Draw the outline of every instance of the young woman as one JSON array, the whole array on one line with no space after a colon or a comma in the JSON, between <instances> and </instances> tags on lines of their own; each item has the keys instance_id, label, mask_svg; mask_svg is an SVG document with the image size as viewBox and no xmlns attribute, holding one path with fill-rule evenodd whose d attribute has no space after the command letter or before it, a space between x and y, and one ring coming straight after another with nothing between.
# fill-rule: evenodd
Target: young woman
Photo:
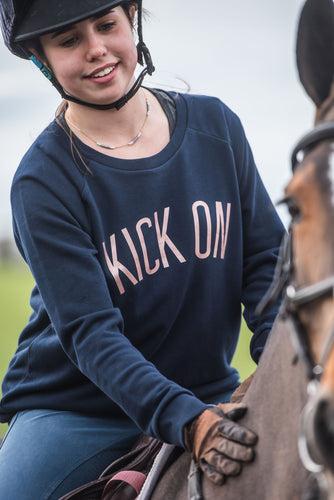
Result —
<instances>
[{"instance_id":1,"label":"young woman","mask_svg":"<svg viewBox=\"0 0 334 500\"><path fill-rule=\"evenodd\" d=\"M15 240L36 281L31 297L32 314L19 339L18 347L3 381L0 420L11 424L0 450L0 498L55 499L83 483L96 478L111 461L129 450L141 432L188 449L211 479L221 483L226 475L240 473L241 463L252 460L256 435L227 418L225 404L239 384L239 374L230 365L238 340L242 303L246 320L252 332L251 355L257 363L276 315L277 305L260 318L254 311L270 283L284 230L258 175L242 126L235 114L216 98L173 93L142 87L142 78L155 70L142 36L141 1L69 0L0 0L4 41L15 55L32 59L65 99L57 117L37 139L22 160L14 179L11 194ZM147 65L136 79L136 61ZM137 16L138 48L134 41L134 25Z\"/></svg>"}]
</instances>

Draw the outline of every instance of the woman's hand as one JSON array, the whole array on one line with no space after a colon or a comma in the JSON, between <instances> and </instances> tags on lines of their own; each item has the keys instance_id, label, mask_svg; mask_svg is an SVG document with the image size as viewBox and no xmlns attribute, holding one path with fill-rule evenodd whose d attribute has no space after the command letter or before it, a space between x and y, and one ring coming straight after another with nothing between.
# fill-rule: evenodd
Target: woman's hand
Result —
<instances>
[{"instance_id":1,"label":"woman's hand","mask_svg":"<svg viewBox=\"0 0 334 500\"><path fill-rule=\"evenodd\" d=\"M243 463L251 462L254 459L255 453L253 448L257 441L257 435L252 431L234 422L242 417L248 409L245 405L238 403L226 403L211 407L201 414L191 423L185 427L185 443L188 450L207 477L215 483L221 485L227 476L237 476L241 471Z\"/></svg>"}]
</instances>

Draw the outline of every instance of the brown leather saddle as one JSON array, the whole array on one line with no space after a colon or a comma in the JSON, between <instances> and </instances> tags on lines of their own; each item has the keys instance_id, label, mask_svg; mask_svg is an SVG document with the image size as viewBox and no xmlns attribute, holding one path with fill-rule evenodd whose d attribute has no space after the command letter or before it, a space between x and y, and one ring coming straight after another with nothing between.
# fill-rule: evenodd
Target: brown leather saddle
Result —
<instances>
[{"instance_id":1,"label":"brown leather saddle","mask_svg":"<svg viewBox=\"0 0 334 500\"><path fill-rule=\"evenodd\" d=\"M163 468L175 458L174 451L178 456L182 450L170 445L163 445L162 442L143 434L133 449L128 453L115 461L106 468L99 478L72 491L58 500L135 500L138 496L160 452L165 452L165 457L159 462L164 464L156 468L158 473L150 475L155 483Z\"/></svg>"}]
</instances>

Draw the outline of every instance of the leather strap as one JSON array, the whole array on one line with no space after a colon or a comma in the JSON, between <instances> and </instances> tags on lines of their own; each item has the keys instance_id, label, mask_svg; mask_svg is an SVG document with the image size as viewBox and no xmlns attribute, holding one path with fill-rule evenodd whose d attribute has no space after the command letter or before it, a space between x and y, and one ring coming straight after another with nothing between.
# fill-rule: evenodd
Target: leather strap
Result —
<instances>
[{"instance_id":1,"label":"leather strap","mask_svg":"<svg viewBox=\"0 0 334 500\"><path fill-rule=\"evenodd\" d=\"M121 481L125 482L134 488L138 496L139 495L147 476L141 472L130 470L126 470L119 472L109 480L105 487L103 494L107 492L110 484L117 481Z\"/></svg>"},{"instance_id":2,"label":"leather strap","mask_svg":"<svg viewBox=\"0 0 334 500\"><path fill-rule=\"evenodd\" d=\"M292 171L294 171L299 162L298 159L298 153L303 152L312 148L317 144L322 141L330 139L334 139L334 121L329 121L316 126L314 129L304 135L299 141L294 148L291 157Z\"/></svg>"}]
</instances>

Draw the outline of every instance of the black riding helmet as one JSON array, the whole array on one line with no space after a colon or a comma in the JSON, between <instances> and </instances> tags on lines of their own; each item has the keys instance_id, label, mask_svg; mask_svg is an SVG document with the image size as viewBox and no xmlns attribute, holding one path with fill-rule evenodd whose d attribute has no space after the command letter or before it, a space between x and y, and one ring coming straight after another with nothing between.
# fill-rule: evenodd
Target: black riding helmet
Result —
<instances>
[{"instance_id":1,"label":"black riding helmet","mask_svg":"<svg viewBox=\"0 0 334 500\"><path fill-rule=\"evenodd\" d=\"M55 87L64 99L100 110L115 108L119 109L135 94L140 87L146 73L153 74L154 68L150 54L143 40L142 33L142 0L133 0L138 6L138 63L146 65L129 92L116 102L104 105L98 105L83 101L67 94L53 74L33 55L26 49L26 41L54 31L66 26L80 21L112 8L127 3L123 0L0 0L0 13L1 27L5 44L12 53L22 58L32 60Z\"/></svg>"}]
</instances>

